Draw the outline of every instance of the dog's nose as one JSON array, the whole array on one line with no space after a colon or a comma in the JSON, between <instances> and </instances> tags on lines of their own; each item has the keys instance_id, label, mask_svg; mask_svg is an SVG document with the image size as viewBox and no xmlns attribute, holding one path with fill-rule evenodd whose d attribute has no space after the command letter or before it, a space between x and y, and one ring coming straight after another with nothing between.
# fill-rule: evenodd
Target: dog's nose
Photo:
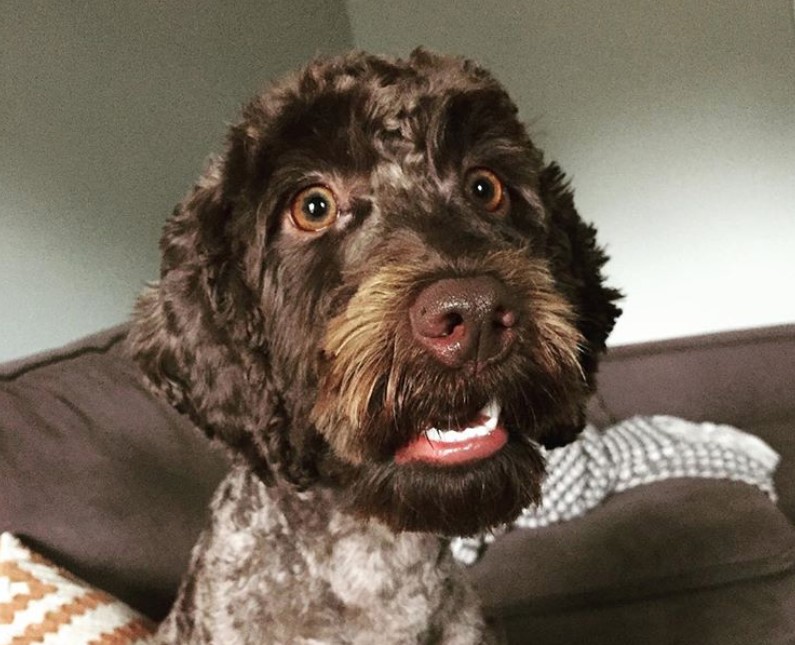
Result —
<instances>
[{"instance_id":1,"label":"dog's nose","mask_svg":"<svg viewBox=\"0 0 795 645\"><path fill-rule=\"evenodd\" d=\"M451 367L460 367L468 363L473 364L476 369L505 352L514 340L512 329L517 322L517 314L508 290L500 280L490 276L442 279L432 283L421 291L411 307L409 313L413 333L416 340L444 365Z\"/></svg>"}]
</instances>

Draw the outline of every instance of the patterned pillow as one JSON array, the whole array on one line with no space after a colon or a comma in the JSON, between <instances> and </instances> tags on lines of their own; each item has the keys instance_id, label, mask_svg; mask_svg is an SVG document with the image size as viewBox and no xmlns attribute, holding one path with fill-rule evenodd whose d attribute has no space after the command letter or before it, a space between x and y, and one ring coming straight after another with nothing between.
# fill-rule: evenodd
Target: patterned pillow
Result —
<instances>
[{"instance_id":1,"label":"patterned pillow","mask_svg":"<svg viewBox=\"0 0 795 645\"><path fill-rule=\"evenodd\" d=\"M155 626L143 616L109 595L91 587L24 546L18 539L9 533L2 533L0 537L0 645L26 645L30 644L59 645L144 645Z\"/></svg>"}]
</instances>

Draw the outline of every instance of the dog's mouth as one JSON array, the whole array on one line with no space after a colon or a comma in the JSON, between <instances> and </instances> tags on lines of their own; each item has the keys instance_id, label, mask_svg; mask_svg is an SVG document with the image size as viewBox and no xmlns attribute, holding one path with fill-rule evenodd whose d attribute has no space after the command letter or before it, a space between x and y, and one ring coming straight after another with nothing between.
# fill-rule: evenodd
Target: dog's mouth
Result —
<instances>
[{"instance_id":1,"label":"dog's mouth","mask_svg":"<svg viewBox=\"0 0 795 645\"><path fill-rule=\"evenodd\" d=\"M437 466L452 466L485 459L497 453L508 441L508 433L499 422L501 407L496 400L490 400L471 421L461 428L448 429L430 428L398 449L395 454L395 462L399 465L421 462Z\"/></svg>"}]
</instances>

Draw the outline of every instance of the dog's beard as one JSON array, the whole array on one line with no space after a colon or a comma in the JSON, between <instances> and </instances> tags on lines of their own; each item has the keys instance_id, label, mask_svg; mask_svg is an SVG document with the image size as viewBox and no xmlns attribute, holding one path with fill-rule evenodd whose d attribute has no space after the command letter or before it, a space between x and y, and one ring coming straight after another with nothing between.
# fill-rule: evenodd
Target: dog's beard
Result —
<instances>
[{"instance_id":1,"label":"dog's beard","mask_svg":"<svg viewBox=\"0 0 795 645\"><path fill-rule=\"evenodd\" d=\"M517 386L503 391L497 428L508 436L506 441L484 457L455 459L450 463L444 458L436 458L433 449L420 450L417 458L399 458L408 445L430 442L427 422L424 431L416 431L400 442L392 441L382 448L381 454L368 456L354 463L341 457L331 446L323 469L344 492L343 498L350 512L363 518L374 517L396 531L425 531L447 536L470 535L515 519L523 509L540 501L540 487L544 474L544 460L537 438L556 426L579 424L581 417L580 402L585 398L584 387L575 381L568 391L549 392L550 384L531 390L530 381L522 380ZM376 418L365 425L364 432L372 436L385 435L383 424L396 436L395 428L401 424Z\"/></svg>"},{"instance_id":2,"label":"dog's beard","mask_svg":"<svg viewBox=\"0 0 795 645\"><path fill-rule=\"evenodd\" d=\"M476 374L439 366L413 342L405 313L416 285L429 273L404 267L383 270L364 283L343 312L330 322L325 340L318 395L310 419L330 448L324 469L342 487L351 513L377 518L395 530L426 531L447 535L468 535L514 519L524 508L539 501L544 464L537 441L546 430L580 423L586 388L577 358L581 337L573 323L574 315L566 300L559 295L546 268L519 251L492 254L487 264L523 303L522 326L510 356ZM477 436L482 428L472 428L483 406L498 406L500 419L493 420L490 440L472 442L474 458L461 457L463 442L427 448L421 442L433 444L434 430L460 432L464 427ZM448 449L459 454L451 459L442 455Z\"/></svg>"},{"instance_id":3,"label":"dog's beard","mask_svg":"<svg viewBox=\"0 0 795 645\"><path fill-rule=\"evenodd\" d=\"M540 485L544 472L544 462L537 444L509 426L510 440L496 453L486 458L454 465L442 466L420 461L399 464L394 461L368 463L345 469L342 481L349 510L358 516L376 518L396 531L424 531L448 536L469 535L514 519L525 507L540 501Z\"/></svg>"}]
</instances>

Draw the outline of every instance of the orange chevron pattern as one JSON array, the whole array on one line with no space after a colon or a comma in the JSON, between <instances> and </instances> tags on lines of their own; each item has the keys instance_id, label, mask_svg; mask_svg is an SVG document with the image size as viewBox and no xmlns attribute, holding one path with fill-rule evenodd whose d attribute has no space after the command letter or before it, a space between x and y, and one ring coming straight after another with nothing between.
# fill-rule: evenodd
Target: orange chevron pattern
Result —
<instances>
[{"instance_id":1,"label":"orange chevron pattern","mask_svg":"<svg viewBox=\"0 0 795 645\"><path fill-rule=\"evenodd\" d=\"M151 635L151 628L140 623L140 621L131 621L131 622L121 626L110 632L104 633L96 639L91 641L88 645L124 645L137 642Z\"/></svg>"},{"instance_id":2,"label":"orange chevron pattern","mask_svg":"<svg viewBox=\"0 0 795 645\"><path fill-rule=\"evenodd\" d=\"M11 623L16 613L25 610L32 601L39 600L49 594L56 592L58 588L53 585L43 583L29 573L25 571L15 562L0 562L0 579L5 578L14 583L26 583L29 593L14 595L8 603L0 605L0 625Z\"/></svg>"},{"instance_id":3,"label":"orange chevron pattern","mask_svg":"<svg viewBox=\"0 0 795 645\"><path fill-rule=\"evenodd\" d=\"M74 618L95 608L100 604L98 594L89 591L84 596L60 606L55 610L47 612L41 622L29 625L21 635L14 637L11 641L11 645L29 645L42 642L44 636L58 632L60 627L71 622Z\"/></svg>"},{"instance_id":4,"label":"orange chevron pattern","mask_svg":"<svg viewBox=\"0 0 795 645\"><path fill-rule=\"evenodd\" d=\"M109 595L93 588L57 567L25 546L11 534L0 534L0 645L40 645L46 638L48 643L62 643L66 645L143 645L154 630L154 625L144 617Z\"/></svg>"}]
</instances>

